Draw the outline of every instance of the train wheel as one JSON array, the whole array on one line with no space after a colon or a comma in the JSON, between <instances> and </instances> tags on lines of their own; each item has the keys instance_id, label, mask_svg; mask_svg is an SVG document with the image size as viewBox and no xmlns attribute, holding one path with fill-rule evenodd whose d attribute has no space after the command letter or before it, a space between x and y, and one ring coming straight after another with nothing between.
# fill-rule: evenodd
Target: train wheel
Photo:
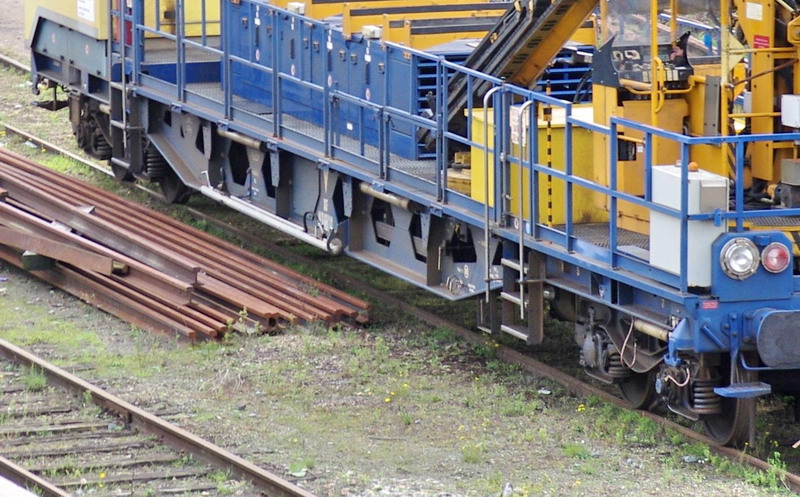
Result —
<instances>
[{"instance_id":1,"label":"train wheel","mask_svg":"<svg viewBox=\"0 0 800 497\"><path fill-rule=\"evenodd\" d=\"M632 372L631 376L622 380L619 384L620 392L623 398L632 408L639 409L649 409L654 406L658 398L655 389L655 372L651 371L646 373L638 373Z\"/></svg>"},{"instance_id":2,"label":"train wheel","mask_svg":"<svg viewBox=\"0 0 800 497\"><path fill-rule=\"evenodd\" d=\"M717 414L710 414L703 417L703 422L709 436L722 445L729 445L743 448L747 442L752 443L754 435L756 399L752 398L741 399L721 397L721 408ZM734 377L741 382L752 382L757 381L757 373L748 371L737 365ZM723 361L719 371L730 371L730 361Z\"/></svg>"},{"instance_id":3,"label":"train wheel","mask_svg":"<svg viewBox=\"0 0 800 497\"><path fill-rule=\"evenodd\" d=\"M184 184L171 168L168 167L160 181L161 189L166 201L170 203L181 204L186 203L193 192L193 191Z\"/></svg>"},{"instance_id":4,"label":"train wheel","mask_svg":"<svg viewBox=\"0 0 800 497\"><path fill-rule=\"evenodd\" d=\"M722 410L720 414L704 416L703 422L709 436L722 445L730 445L744 448L745 443L750 442L752 425L755 421L755 399L740 399L724 398L722 404Z\"/></svg>"}]
</instances>

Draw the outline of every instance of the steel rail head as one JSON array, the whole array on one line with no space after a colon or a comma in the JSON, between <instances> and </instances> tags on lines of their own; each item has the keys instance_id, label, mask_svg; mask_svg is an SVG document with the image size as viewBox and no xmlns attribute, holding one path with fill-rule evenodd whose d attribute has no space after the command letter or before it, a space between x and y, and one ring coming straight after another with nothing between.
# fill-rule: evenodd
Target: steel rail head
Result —
<instances>
[{"instance_id":1,"label":"steel rail head","mask_svg":"<svg viewBox=\"0 0 800 497\"><path fill-rule=\"evenodd\" d=\"M0 338L0 356L19 365L40 370L50 382L81 396L89 396L98 405L121 416L128 422L152 434L161 437L164 442L176 449L185 451L217 467L230 470L233 475L248 480L271 497L316 497L315 495L272 473L238 456L160 418L104 390L99 388L56 366Z\"/></svg>"},{"instance_id":2,"label":"steel rail head","mask_svg":"<svg viewBox=\"0 0 800 497\"><path fill-rule=\"evenodd\" d=\"M12 68L20 72L25 73L31 73L31 67L8 56L0 54L0 65Z\"/></svg>"},{"instance_id":3,"label":"steel rail head","mask_svg":"<svg viewBox=\"0 0 800 497\"><path fill-rule=\"evenodd\" d=\"M20 486L28 488L37 488L43 497L74 497L67 492L10 460L0 455L0 475L12 482Z\"/></svg>"}]
</instances>

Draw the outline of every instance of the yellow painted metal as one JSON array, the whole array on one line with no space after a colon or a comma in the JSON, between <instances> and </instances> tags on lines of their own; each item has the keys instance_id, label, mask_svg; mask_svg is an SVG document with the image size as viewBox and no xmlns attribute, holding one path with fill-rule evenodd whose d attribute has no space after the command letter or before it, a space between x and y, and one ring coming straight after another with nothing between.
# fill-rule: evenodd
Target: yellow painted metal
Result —
<instances>
[{"instance_id":1,"label":"yellow painted metal","mask_svg":"<svg viewBox=\"0 0 800 497\"><path fill-rule=\"evenodd\" d=\"M447 171L447 180L448 188L455 190L466 195L471 195L472 188L471 185L471 169L462 169L460 170L452 168Z\"/></svg>"},{"instance_id":2,"label":"yellow painted metal","mask_svg":"<svg viewBox=\"0 0 800 497\"><path fill-rule=\"evenodd\" d=\"M448 30L440 33L435 33L415 34L412 29L413 21L405 20L402 26L394 28L383 29L383 40L386 41L400 44L415 49L422 50L456 40L465 39L479 39L485 37L487 30L473 31L475 30L455 31Z\"/></svg>"},{"instance_id":3,"label":"yellow painted metal","mask_svg":"<svg viewBox=\"0 0 800 497\"><path fill-rule=\"evenodd\" d=\"M214 0L184 0L185 32L186 36L202 36L203 6L203 1L205 2L206 36L218 36L220 32L220 2ZM160 0L159 5L161 12L161 30L171 33L175 33L175 26L174 15L164 15L176 9L176 0ZM155 27L155 0L147 0L145 23L150 27Z\"/></svg>"},{"instance_id":4,"label":"yellow painted metal","mask_svg":"<svg viewBox=\"0 0 800 497\"><path fill-rule=\"evenodd\" d=\"M595 25L596 20L593 14L586 23L573 34L569 41L578 45L597 46L597 33Z\"/></svg>"},{"instance_id":5,"label":"yellow painted metal","mask_svg":"<svg viewBox=\"0 0 800 497\"><path fill-rule=\"evenodd\" d=\"M572 147L574 156L573 171L575 175L587 179L592 179L594 154L592 133L584 128L573 127ZM563 224L565 220L565 186L563 180L553 179L552 198L548 198L546 192L546 175L540 174L538 198L541 219L543 223L549 202L552 206L553 224ZM575 186L573 190L573 215L576 223L606 222L608 217L606 212L596 208L595 193L590 190ZM565 115L563 109L553 108L551 127L553 156L553 169L564 171L564 129ZM471 198L484 203L485 180L483 167L474 167L471 172ZM472 120L472 138L482 144L484 127L483 109L473 109ZM538 122L539 163L544 165L546 152L546 123L540 114ZM523 212L526 217L530 217L529 172L523 171ZM592 107L585 105L575 105L573 109L573 117L588 122L592 122ZM519 165L510 164L510 192L518 192ZM474 146L471 150L471 164L484 164L484 150ZM494 142L493 109L488 109L489 120L488 139L490 145ZM489 191L493 191L494 181L493 154L490 154ZM510 212L514 213L519 211L519 195L514 194L510 203ZM519 145L514 145L511 156L519 156ZM523 156L527 157L527 144L523 148ZM489 205L494 205L491 197Z\"/></svg>"},{"instance_id":6,"label":"yellow painted metal","mask_svg":"<svg viewBox=\"0 0 800 497\"><path fill-rule=\"evenodd\" d=\"M380 0L349 2L333 2L329 3L317 2L313 0L307 0L297 2L305 4L305 15L313 18L320 19L343 14L346 6L351 9L377 8L388 7L386 8L396 7L438 5L449 5L465 3L465 0ZM276 0L271 2L274 5L281 8L286 8L290 2L295 4L295 0ZM471 4L480 0L470 0Z\"/></svg>"},{"instance_id":7,"label":"yellow painted metal","mask_svg":"<svg viewBox=\"0 0 800 497\"><path fill-rule=\"evenodd\" d=\"M434 12L426 10L431 5L416 6L420 9L413 12L405 12L401 14L381 14L359 15L359 11L366 9L350 7L354 4L344 4L344 9L342 21L342 29L345 36L349 37L354 33L360 33L363 26L368 25L375 25L382 26L385 30L389 25L389 21L423 19L446 19L470 17L480 18L485 17L498 17L505 13L506 8L492 8L492 3L487 3L485 8L465 11L453 10L438 10ZM458 3L452 6L457 7ZM407 4L402 7L409 7Z\"/></svg>"},{"instance_id":8,"label":"yellow painted metal","mask_svg":"<svg viewBox=\"0 0 800 497\"><path fill-rule=\"evenodd\" d=\"M651 118L651 102L647 100L628 100L619 105L617 89L594 84L593 94L594 122L605 125L609 125L611 117L616 116L647 124ZM628 161L618 161L617 178L617 186L619 190L635 195L644 195L644 146L636 143L636 160ZM689 106L683 98L664 99L658 114L658 124L660 128L682 133L684 120L689 114ZM594 155L593 181L610 187L609 141L608 136L597 133L593 137ZM636 205L621 201L618 204L619 226L636 232L649 233L649 211ZM680 149L677 143L654 136L652 145L653 155L653 164L673 164L680 159ZM643 133L619 126L618 131L626 137L641 142ZM609 198L598 196L596 208L608 212L609 208Z\"/></svg>"},{"instance_id":9,"label":"yellow painted metal","mask_svg":"<svg viewBox=\"0 0 800 497\"><path fill-rule=\"evenodd\" d=\"M83 17L78 15L78 2L61 0L25 0L24 5L24 33L26 40L30 40L37 13L52 19L65 18L77 22L85 29L96 33L96 38L102 40L107 39L108 30L107 25L107 0L95 0L91 3L91 7L83 11ZM89 15L90 11L93 15Z\"/></svg>"},{"instance_id":10,"label":"yellow painted metal","mask_svg":"<svg viewBox=\"0 0 800 497\"><path fill-rule=\"evenodd\" d=\"M733 0L739 15L739 21L749 47L755 49L750 55L750 74L761 74L750 82L752 112L758 114L766 113L775 111L776 89L775 75L772 71L775 66L775 53L769 50L776 46L775 34L775 4L768 0ZM780 159L784 157L784 153L776 152L772 142L756 142L750 147L751 169L754 177L770 181L778 181L780 177ZM774 119L770 117L752 117L750 121L751 134L774 133ZM728 0L722 0L725 4Z\"/></svg>"},{"instance_id":11,"label":"yellow painted metal","mask_svg":"<svg viewBox=\"0 0 800 497\"><path fill-rule=\"evenodd\" d=\"M63 18L78 23L99 40L104 40L108 38L108 19L107 0L91 0L85 4L86 8L79 13L78 7L79 2L75 0L25 0L24 5L25 39L30 39L37 13L57 22ZM185 0L186 36L200 36L202 32L202 10L203 0ZM176 0L160 0L159 5L160 29L165 32L175 34L175 10ZM220 32L220 2L215 0L205 0L206 18L206 35L211 36L217 36ZM152 28L156 28L156 0L146 0L145 5L145 25Z\"/></svg>"}]
</instances>

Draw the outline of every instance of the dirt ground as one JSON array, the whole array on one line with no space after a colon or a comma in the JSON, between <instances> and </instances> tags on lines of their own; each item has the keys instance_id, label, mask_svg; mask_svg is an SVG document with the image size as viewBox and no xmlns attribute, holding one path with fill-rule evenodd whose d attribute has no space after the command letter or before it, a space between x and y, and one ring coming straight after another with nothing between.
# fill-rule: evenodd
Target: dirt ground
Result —
<instances>
[{"instance_id":1,"label":"dirt ground","mask_svg":"<svg viewBox=\"0 0 800 497\"><path fill-rule=\"evenodd\" d=\"M17 60L27 62L28 58L25 49L23 37L23 8L24 0L2 0L0 3L0 52L6 55L14 56Z\"/></svg>"},{"instance_id":2,"label":"dirt ground","mask_svg":"<svg viewBox=\"0 0 800 497\"><path fill-rule=\"evenodd\" d=\"M233 336L222 342L187 346L172 338L143 333L5 265L0 271L0 337L30 348L58 364L90 366L83 376L144 407L182 412L179 424L301 484L321 496L499 496L508 483L516 496L551 495L645 496L662 494L725 496L771 495L781 489L779 482L758 478L751 470L713 458L704 447L688 444L677 434L667 433L638 415L613 409L593 399L572 398L555 385L496 360L491 348L473 350L456 341L449 330L434 329L378 305L378 323L367 330L336 330L318 326L299 327L277 336ZM0 119L64 144L71 143L65 116L30 107L31 92L23 76L0 69ZM21 0L0 0L0 47L7 53L25 53L21 45ZM49 158L30 146L2 136L0 143L59 169L108 187L108 181L65 161Z\"/></svg>"}]
</instances>

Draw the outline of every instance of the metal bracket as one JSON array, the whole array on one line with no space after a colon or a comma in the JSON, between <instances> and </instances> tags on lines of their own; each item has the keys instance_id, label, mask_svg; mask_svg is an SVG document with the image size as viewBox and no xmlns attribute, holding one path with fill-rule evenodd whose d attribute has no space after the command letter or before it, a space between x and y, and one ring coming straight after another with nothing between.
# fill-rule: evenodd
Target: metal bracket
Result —
<instances>
[{"instance_id":1,"label":"metal bracket","mask_svg":"<svg viewBox=\"0 0 800 497\"><path fill-rule=\"evenodd\" d=\"M348 218L352 216L353 206L353 201L352 178L349 176L345 176L342 181L344 210L344 215Z\"/></svg>"}]
</instances>

